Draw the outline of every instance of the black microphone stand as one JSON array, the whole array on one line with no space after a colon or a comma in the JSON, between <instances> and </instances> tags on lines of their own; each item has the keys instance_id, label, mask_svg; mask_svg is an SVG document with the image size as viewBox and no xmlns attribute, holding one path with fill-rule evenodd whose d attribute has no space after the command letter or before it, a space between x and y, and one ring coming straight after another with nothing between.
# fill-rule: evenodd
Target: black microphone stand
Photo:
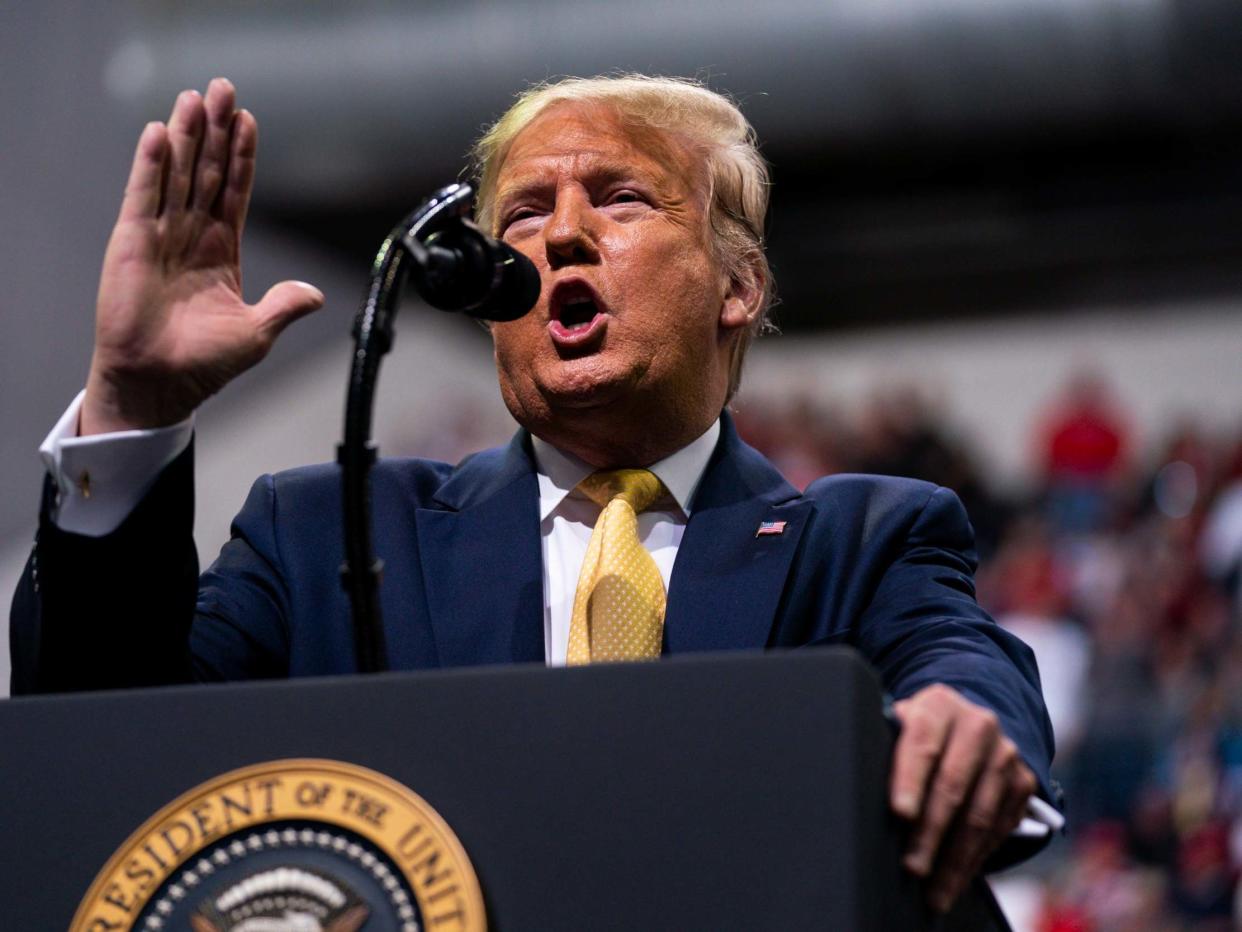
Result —
<instances>
[{"instance_id":1,"label":"black microphone stand","mask_svg":"<svg viewBox=\"0 0 1242 932\"><path fill-rule=\"evenodd\" d=\"M380 672L389 669L379 596L383 565L372 550L370 471L377 457L377 449L371 438L374 395L381 358L392 349L393 325L401 289L413 258L417 260L427 238L470 215L473 190L468 184L455 184L441 189L397 225L383 242L373 262L371 280L353 326L354 348L348 390L343 441L336 450L342 473L345 559L340 571L342 584L349 596L352 610L356 662L359 673Z\"/></svg>"}]
</instances>

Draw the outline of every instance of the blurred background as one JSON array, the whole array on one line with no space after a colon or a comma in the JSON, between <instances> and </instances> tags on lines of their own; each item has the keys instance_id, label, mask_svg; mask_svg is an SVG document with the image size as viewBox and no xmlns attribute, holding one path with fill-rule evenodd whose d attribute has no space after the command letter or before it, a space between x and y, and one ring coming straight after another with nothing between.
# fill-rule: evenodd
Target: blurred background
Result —
<instances>
[{"instance_id":1,"label":"blurred background","mask_svg":"<svg viewBox=\"0 0 1242 932\"><path fill-rule=\"evenodd\" d=\"M783 302L776 315L784 333L756 345L736 408L739 428L799 485L827 472L860 470L919 476L953 487L966 501L979 536L981 601L1036 649L1058 738L1057 775L1066 788L1071 830L1035 862L994 880L1017 930L1242 929L1242 260L1242 6L1231 0L771 0L766 3L524 0L508 2L78 2L1 8L0 237L0 593L11 593L32 541L41 468L35 448L82 384L90 355L95 279L137 134L147 119L163 119L177 91L227 74L261 124L260 168L244 257L249 297L287 276L319 284L329 305L285 334L270 359L206 406L198 419L198 543L209 561L255 475L331 456L340 430L351 322L373 252L392 224L427 193L459 176L470 141L531 80L620 69L697 76L741 101L774 168L769 246ZM497 396L487 336L472 324L411 305L399 318L397 348L384 367L377 432L382 452L448 459L505 439L514 428Z\"/></svg>"}]
</instances>

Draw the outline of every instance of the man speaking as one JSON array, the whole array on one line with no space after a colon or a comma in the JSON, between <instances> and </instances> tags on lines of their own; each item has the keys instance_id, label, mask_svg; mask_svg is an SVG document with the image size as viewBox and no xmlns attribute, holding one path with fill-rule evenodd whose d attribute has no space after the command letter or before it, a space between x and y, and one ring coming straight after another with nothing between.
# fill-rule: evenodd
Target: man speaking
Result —
<instances>
[{"instance_id":1,"label":"man speaking","mask_svg":"<svg viewBox=\"0 0 1242 932\"><path fill-rule=\"evenodd\" d=\"M747 346L765 321L772 285L762 243L768 177L747 121L728 100L692 82L631 76L561 82L526 92L477 144L478 223L533 260L543 291L530 315L491 327L501 395L522 429L507 448L478 453L456 467L419 460L382 462L372 473L376 551L384 561L383 614L390 661L398 669L535 661L558 664L654 658L665 652L852 644L878 669L902 725L894 760L890 804L913 825L905 864L928 879L932 904L944 910L988 857L1017 827L1037 791L1048 797L1052 740L1030 651L995 625L974 601L972 531L953 493L911 480L856 476L822 479L800 494L736 434L725 408L737 387ZM49 467L38 542L13 604L14 692L350 672L353 668L348 602L339 585L341 518L337 468L313 467L259 479L234 523L232 539L200 579L192 539L192 415L199 404L265 355L281 330L324 300L312 286L284 281L251 306L241 298L240 240L255 171L257 126L226 80L215 79L204 94L182 92L167 123L150 123L142 133L100 278L94 353L85 389L42 448Z\"/></svg>"}]
</instances>

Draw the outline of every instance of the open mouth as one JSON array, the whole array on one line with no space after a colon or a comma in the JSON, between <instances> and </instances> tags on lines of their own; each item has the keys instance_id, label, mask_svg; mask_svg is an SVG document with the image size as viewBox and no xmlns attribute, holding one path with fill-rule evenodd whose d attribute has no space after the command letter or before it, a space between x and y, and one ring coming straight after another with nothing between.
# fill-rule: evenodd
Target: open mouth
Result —
<instances>
[{"instance_id":1,"label":"open mouth","mask_svg":"<svg viewBox=\"0 0 1242 932\"><path fill-rule=\"evenodd\" d=\"M598 306L592 298L584 297L574 299L562 305L557 316L559 323L566 329L572 331L589 326L598 312Z\"/></svg>"},{"instance_id":2,"label":"open mouth","mask_svg":"<svg viewBox=\"0 0 1242 932\"><path fill-rule=\"evenodd\" d=\"M576 279L561 282L555 286L550 295L548 329L554 342L562 348L584 349L601 337L608 321L608 309L592 287L585 280Z\"/></svg>"}]
</instances>

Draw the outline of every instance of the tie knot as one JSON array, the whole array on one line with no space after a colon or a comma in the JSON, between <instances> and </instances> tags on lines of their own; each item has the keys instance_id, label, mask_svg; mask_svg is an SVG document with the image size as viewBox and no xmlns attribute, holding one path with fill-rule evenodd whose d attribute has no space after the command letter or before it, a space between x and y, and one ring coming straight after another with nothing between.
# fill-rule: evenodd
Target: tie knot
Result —
<instances>
[{"instance_id":1,"label":"tie knot","mask_svg":"<svg viewBox=\"0 0 1242 932\"><path fill-rule=\"evenodd\" d=\"M578 487L589 498L602 508L618 498L629 504L636 514L644 511L663 495L665 490L662 482L655 474L645 469L621 469L595 472L581 481Z\"/></svg>"}]
</instances>

